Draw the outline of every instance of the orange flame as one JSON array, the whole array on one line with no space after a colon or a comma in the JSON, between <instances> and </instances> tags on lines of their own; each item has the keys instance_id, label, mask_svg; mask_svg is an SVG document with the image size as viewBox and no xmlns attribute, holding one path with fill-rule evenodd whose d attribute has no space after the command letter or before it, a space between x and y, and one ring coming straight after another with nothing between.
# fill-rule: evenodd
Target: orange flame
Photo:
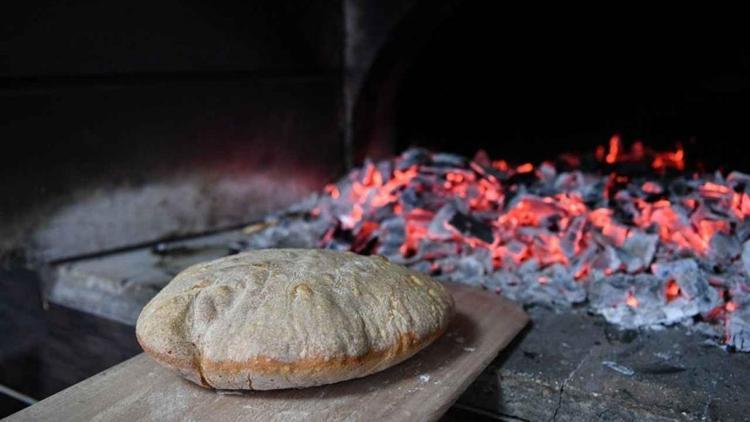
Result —
<instances>
[{"instance_id":1,"label":"orange flame","mask_svg":"<svg viewBox=\"0 0 750 422\"><path fill-rule=\"evenodd\" d=\"M620 149L621 149L620 138L618 135L614 135L610 138L609 145L609 151L605 157L605 161L610 164L614 164L617 160Z\"/></svg>"},{"instance_id":2,"label":"orange flame","mask_svg":"<svg viewBox=\"0 0 750 422\"><path fill-rule=\"evenodd\" d=\"M651 194L658 194L662 193L662 187L657 184L653 182L649 181L646 181L641 187L641 189L645 192Z\"/></svg>"},{"instance_id":3,"label":"orange flame","mask_svg":"<svg viewBox=\"0 0 750 422\"><path fill-rule=\"evenodd\" d=\"M516 170L518 174L528 173L532 172L534 169L534 165L531 163L525 163L519 166L518 166Z\"/></svg>"},{"instance_id":4,"label":"orange flame","mask_svg":"<svg viewBox=\"0 0 750 422\"><path fill-rule=\"evenodd\" d=\"M497 161L493 161L492 163L492 167L502 171L508 171L509 169L508 163L504 160L499 160Z\"/></svg>"},{"instance_id":5,"label":"orange flame","mask_svg":"<svg viewBox=\"0 0 750 422\"><path fill-rule=\"evenodd\" d=\"M651 165L653 169L662 171L668 168L674 168L681 171L685 169L684 150L681 144L678 144L677 150L673 152L667 152L657 153Z\"/></svg>"}]
</instances>

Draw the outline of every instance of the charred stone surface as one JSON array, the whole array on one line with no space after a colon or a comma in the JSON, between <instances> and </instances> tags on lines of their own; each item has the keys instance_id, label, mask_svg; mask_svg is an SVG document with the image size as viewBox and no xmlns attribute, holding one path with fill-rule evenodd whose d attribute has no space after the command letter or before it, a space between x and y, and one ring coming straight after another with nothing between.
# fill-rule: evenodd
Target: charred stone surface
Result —
<instances>
[{"instance_id":1,"label":"charred stone surface","mask_svg":"<svg viewBox=\"0 0 750 422\"><path fill-rule=\"evenodd\" d=\"M579 310L560 313L539 307L529 309L534 324L494 361L457 403L521 420L555 420L648 421L703 420L714 421L745 420L748 411L746 395L750 388L750 355L739 353L728 353L707 344L702 337L682 327L673 327L658 331L620 330Z\"/></svg>"},{"instance_id":2,"label":"charred stone surface","mask_svg":"<svg viewBox=\"0 0 750 422\"><path fill-rule=\"evenodd\" d=\"M158 4L78 4L67 8L46 0L34 3L8 5L0 16L3 38L0 44L0 136L6 145L0 165L0 259L8 251L26 250L32 258L48 261L241 225L297 200L341 174L344 164L339 128L343 34L342 1L228 1L218 5L168 1Z\"/></svg>"},{"instance_id":3,"label":"charred stone surface","mask_svg":"<svg viewBox=\"0 0 750 422\"><path fill-rule=\"evenodd\" d=\"M107 319L56 304L44 302L38 275L14 265L13 268L0 268L0 338L0 418L19 410L35 400L40 400L69 386L106 369L140 352L132 327Z\"/></svg>"}]
</instances>

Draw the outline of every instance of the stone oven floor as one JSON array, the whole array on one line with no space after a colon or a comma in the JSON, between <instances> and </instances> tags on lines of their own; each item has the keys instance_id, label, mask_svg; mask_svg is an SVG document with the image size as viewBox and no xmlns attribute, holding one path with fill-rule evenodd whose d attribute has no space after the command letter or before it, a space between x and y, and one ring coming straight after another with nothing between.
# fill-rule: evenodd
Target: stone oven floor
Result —
<instances>
[{"instance_id":1,"label":"stone oven floor","mask_svg":"<svg viewBox=\"0 0 750 422\"><path fill-rule=\"evenodd\" d=\"M704 337L683 327L672 327L659 330L620 330L606 323L602 318L589 315L585 309L555 310L542 307L527 308L533 322L474 382L446 416L444 420L491 419L526 421L607 420L648 421L694 420L718 421L746 420L750 414L750 354L727 352L707 342ZM141 308L172 276L190 264L230 253L232 244L244 238L258 226L243 229L58 263L50 267L45 286L50 302L133 326Z\"/></svg>"}]
</instances>

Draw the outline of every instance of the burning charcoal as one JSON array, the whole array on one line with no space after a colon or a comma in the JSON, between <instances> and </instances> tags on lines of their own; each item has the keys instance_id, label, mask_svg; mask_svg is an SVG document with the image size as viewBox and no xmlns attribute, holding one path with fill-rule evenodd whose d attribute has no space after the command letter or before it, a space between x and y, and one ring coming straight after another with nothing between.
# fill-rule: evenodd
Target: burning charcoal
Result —
<instances>
[{"instance_id":1,"label":"burning charcoal","mask_svg":"<svg viewBox=\"0 0 750 422\"><path fill-rule=\"evenodd\" d=\"M571 172L561 173L556 179L554 183L554 187L559 191L575 191L580 189L585 183L583 173L576 171Z\"/></svg>"},{"instance_id":2,"label":"burning charcoal","mask_svg":"<svg viewBox=\"0 0 750 422\"><path fill-rule=\"evenodd\" d=\"M459 258L454 255L449 255L434 261L434 265L436 266L438 274L436 277L441 280L453 281L452 273L455 272L458 266L458 262Z\"/></svg>"},{"instance_id":3,"label":"burning charcoal","mask_svg":"<svg viewBox=\"0 0 750 422\"><path fill-rule=\"evenodd\" d=\"M593 277L599 278L616 272L622 266L622 261L620 260L616 251L612 246L607 245L599 251L591 261L590 270Z\"/></svg>"},{"instance_id":4,"label":"burning charcoal","mask_svg":"<svg viewBox=\"0 0 750 422\"><path fill-rule=\"evenodd\" d=\"M492 254L490 250L483 247L479 246L474 248L468 248L463 252L464 256L472 256L479 262L483 265L484 274L488 274L494 271L493 263Z\"/></svg>"},{"instance_id":5,"label":"burning charcoal","mask_svg":"<svg viewBox=\"0 0 750 422\"><path fill-rule=\"evenodd\" d=\"M495 182L499 180L502 181L506 180L507 176L507 173L501 171L491 166L491 164L483 164L476 161L469 162L469 167L480 176L490 181Z\"/></svg>"},{"instance_id":6,"label":"burning charcoal","mask_svg":"<svg viewBox=\"0 0 750 422\"><path fill-rule=\"evenodd\" d=\"M681 179L674 179L668 184L668 189L671 195L669 196L678 197L682 197L687 195L694 189L688 185L685 180Z\"/></svg>"},{"instance_id":7,"label":"burning charcoal","mask_svg":"<svg viewBox=\"0 0 750 422\"><path fill-rule=\"evenodd\" d=\"M465 236L473 237L481 240L487 243L492 243L494 239L494 235L492 231L492 227L482 222L462 213L455 213L449 221L449 224L456 229L460 233Z\"/></svg>"},{"instance_id":8,"label":"burning charcoal","mask_svg":"<svg viewBox=\"0 0 750 422\"><path fill-rule=\"evenodd\" d=\"M735 236L724 234L726 233L718 232L712 236L707 254L709 258L716 262L725 265L737 258L742 252L742 246Z\"/></svg>"},{"instance_id":9,"label":"burning charcoal","mask_svg":"<svg viewBox=\"0 0 750 422\"><path fill-rule=\"evenodd\" d=\"M540 266L539 261L535 258L530 258L522 263L517 270L521 273L533 273L538 271Z\"/></svg>"},{"instance_id":10,"label":"burning charcoal","mask_svg":"<svg viewBox=\"0 0 750 422\"><path fill-rule=\"evenodd\" d=\"M420 148L410 148L405 151L401 154L400 159L397 166L399 170L403 170L412 166L417 165L422 165L429 164L431 161L430 155L428 151L424 149Z\"/></svg>"},{"instance_id":11,"label":"burning charcoal","mask_svg":"<svg viewBox=\"0 0 750 422\"><path fill-rule=\"evenodd\" d=\"M626 304L628 297L633 296L635 290L648 289L657 290L661 283L658 278L651 275L640 274L635 276L625 275L616 275L599 279L593 282L589 288L589 299L593 308L613 308L622 304ZM636 301L630 300L632 307L637 307Z\"/></svg>"},{"instance_id":12,"label":"burning charcoal","mask_svg":"<svg viewBox=\"0 0 750 422\"><path fill-rule=\"evenodd\" d=\"M325 247L325 249L329 249L339 251L350 251L351 249L351 245L349 241L338 239L333 239L332 241L328 243Z\"/></svg>"},{"instance_id":13,"label":"burning charcoal","mask_svg":"<svg viewBox=\"0 0 750 422\"><path fill-rule=\"evenodd\" d=\"M465 256L457 259L455 270L450 273L449 279L452 281L470 285L480 285L484 279L485 271L485 266L477 257L471 256Z\"/></svg>"},{"instance_id":14,"label":"burning charcoal","mask_svg":"<svg viewBox=\"0 0 750 422\"><path fill-rule=\"evenodd\" d=\"M416 255L417 259L422 259L433 260L455 255L459 252L459 247L457 243L446 241L436 242L426 238L420 241Z\"/></svg>"},{"instance_id":15,"label":"burning charcoal","mask_svg":"<svg viewBox=\"0 0 750 422\"><path fill-rule=\"evenodd\" d=\"M588 299L592 309L624 328L691 322L697 314L718 331L726 329L726 343L740 350L750 350L747 310L750 305L750 176L734 172L725 179L720 173L686 176L682 150L658 153L642 147L626 150L611 140L609 151L604 147L594 157L571 160L568 167L556 167L548 163L507 164L480 153L473 162L454 154L433 154L419 148L408 149L400 157L375 163L370 161L318 195L273 216L275 226L249 234L248 240L233 249L282 246L323 247L384 255L390 259L447 280L482 285L522 302L567 306Z\"/></svg>"},{"instance_id":16,"label":"burning charcoal","mask_svg":"<svg viewBox=\"0 0 750 422\"><path fill-rule=\"evenodd\" d=\"M405 239L405 222L402 216L395 216L393 217L382 221L379 232L379 243L382 245L396 246L397 247L403 244Z\"/></svg>"},{"instance_id":17,"label":"burning charcoal","mask_svg":"<svg viewBox=\"0 0 750 422\"><path fill-rule=\"evenodd\" d=\"M479 149L475 154L472 160L473 163L475 163L480 166L485 167L490 167L491 165L491 160L488 154L485 150L481 149Z\"/></svg>"},{"instance_id":18,"label":"burning charcoal","mask_svg":"<svg viewBox=\"0 0 750 422\"><path fill-rule=\"evenodd\" d=\"M485 279L485 286L495 290L495 292L500 293L512 300L520 300L520 294L524 289L525 287L522 280L517 274L510 272L501 270L488 275Z\"/></svg>"},{"instance_id":19,"label":"burning charcoal","mask_svg":"<svg viewBox=\"0 0 750 422\"><path fill-rule=\"evenodd\" d=\"M527 186L532 184L537 181L537 177L534 171L530 171L526 172L518 172L511 174L507 181L508 184L516 184L522 186Z\"/></svg>"},{"instance_id":20,"label":"burning charcoal","mask_svg":"<svg viewBox=\"0 0 750 422\"><path fill-rule=\"evenodd\" d=\"M353 252L363 254L368 254L373 251L378 238L377 233L379 228L379 224L373 221L368 221L363 222L355 233L354 238L350 241L351 245L350 250Z\"/></svg>"},{"instance_id":21,"label":"burning charcoal","mask_svg":"<svg viewBox=\"0 0 750 422\"><path fill-rule=\"evenodd\" d=\"M465 168L468 163L467 159L459 155L447 153L436 153L432 155L432 164L436 166L452 167L461 168Z\"/></svg>"},{"instance_id":22,"label":"burning charcoal","mask_svg":"<svg viewBox=\"0 0 750 422\"><path fill-rule=\"evenodd\" d=\"M472 216L476 219L486 222L490 222L497 221L502 212L495 210L486 210L482 211L476 210L472 212Z\"/></svg>"},{"instance_id":23,"label":"burning charcoal","mask_svg":"<svg viewBox=\"0 0 750 422\"><path fill-rule=\"evenodd\" d=\"M718 339L722 338L725 334L723 325L721 326L703 321L697 321L697 322L692 319L687 319L682 322L682 325L689 329L690 331L699 333L711 339Z\"/></svg>"},{"instance_id":24,"label":"burning charcoal","mask_svg":"<svg viewBox=\"0 0 750 422\"><path fill-rule=\"evenodd\" d=\"M639 230L632 230L620 249L628 256L628 259L623 259L625 266L625 270L629 273L634 273L642 270L648 267L653 260L659 238L658 235L654 235L646 234Z\"/></svg>"},{"instance_id":25,"label":"burning charcoal","mask_svg":"<svg viewBox=\"0 0 750 422\"><path fill-rule=\"evenodd\" d=\"M376 164L377 170L380 174L383 180L386 181L391 179L393 171L394 163L390 161L382 161Z\"/></svg>"},{"instance_id":26,"label":"burning charcoal","mask_svg":"<svg viewBox=\"0 0 750 422\"><path fill-rule=\"evenodd\" d=\"M567 259L562 253L559 246L559 239L553 235L543 234L542 235L536 236L531 244L531 252L539 261L542 266L545 266L556 263L567 263Z\"/></svg>"},{"instance_id":27,"label":"burning charcoal","mask_svg":"<svg viewBox=\"0 0 750 422\"><path fill-rule=\"evenodd\" d=\"M501 256L504 262L514 264L519 264L521 263L528 253L528 247L526 244L515 239L511 240L511 241L504 245L502 250L503 252ZM510 268L516 268L516 266L514 265Z\"/></svg>"},{"instance_id":28,"label":"burning charcoal","mask_svg":"<svg viewBox=\"0 0 750 422\"><path fill-rule=\"evenodd\" d=\"M421 204L421 200L419 191L411 187L407 187L402 193L399 198L399 201L402 205L404 211L409 211L415 208L419 208Z\"/></svg>"},{"instance_id":29,"label":"burning charcoal","mask_svg":"<svg viewBox=\"0 0 750 422\"><path fill-rule=\"evenodd\" d=\"M739 351L750 352L750 299L729 314L726 329L727 344Z\"/></svg>"},{"instance_id":30,"label":"burning charcoal","mask_svg":"<svg viewBox=\"0 0 750 422\"><path fill-rule=\"evenodd\" d=\"M541 176L541 181L545 183L554 183L557 175L557 171L553 165L547 162L543 162L539 167L539 173Z\"/></svg>"},{"instance_id":31,"label":"burning charcoal","mask_svg":"<svg viewBox=\"0 0 750 422\"><path fill-rule=\"evenodd\" d=\"M632 196L629 195L625 198L622 197L627 195L622 195L621 196L619 192L616 196L617 199L616 204L616 208L614 212L615 217L618 218L620 222L633 225L634 221L634 217L640 214L640 212L635 200Z\"/></svg>"},{"instance_id":32,"label":"burning charcoal","mask_svg":"<svg viewBox=\"0 0 750 422\"><path fill-rule=\"evenodd\" d=\"M516 229L515 237L519 240L526 243L532 243L535 239L539 237L547 236L550 234L546 229L534 226L524 226Z\"/></svg>"},{"instance_id":33,"label":"burning charcoal","mask_svg":"<svg viewBox=\"0 0 750 422\"><path fill-rule=\"evenodd\" d=\"M586 300L586 291L583 284L576 282L574 278L570 272L569 268L561 264L554 264L544 270L542 276L546 276L550 285L557 286L558 290L565 298L568 304L573 304L580 303Z\"/></svg>"},{"instance_id":34,"label":"burning charcoal","mask_svg":"<svg viewBox=\"0 0 750 422\"><path fill-rule=\"evenodd\" d=\"M322 201L325 201L330 198L326 195L322 198L319 195L315 194L309 196L303 200L288 207L284 212L285 215L294 214L309 214L312 209L319 206Z\"/></svg>"},{"instance_id":35,"label":"burning charcoal","mask_svg":"<svg viewBox=\"0 0 750 422\"><path fill-rule=\"evenodd\" d=\"M703 273L699 268L695 260L690 258L664 263L660 262L653 265L652 270L655 276L661 278L664 282L669 283L672 279L678 286L677 296L682 297L686 299L685 312L696 314L706 312L718 305L719 297L717 290L710 286L707 279Z\"/></svg>"},{"instance_id":36,"label":"burning charcoal","mask_svg":"<svg viewBox=\"0 0 750 422\"><path fill-rule=\"evenodd\" d=\"M428 228L428 236L433 240L446 240L454 238L454 232L448 228L449 221L453 218L457 211L455 207L451 202L443 206L435 215Z\"/></svg>"},{"instance_id":37,"label":"burning charcoal","mask_svg":"<svg viewBox=\"0 0 750 422\"><path fill-rule=\"evenodd\" d=\"M688 316L683 314L674 314L668 316L665 312L666 299L663 293L663 285L660 279L651 275L641 274L635 276L625 275L615 275L594 281L589 288L589 295L590 305L593 311L604 316L607 321L629 329L676 322Z\"/></svg>"},{"instance_id":38,"label":"burning charcoal","mask_svg":"<svg viewBox=\"0 0 750 422\"><path fill-rule=\"evenodd\" d=\"M409 266L412 270L428 274L431 274L433 271L433 266L432 262L425 260L422 260L410 263Z\"/></svg>"},{"instance_id":39,"label":"burning charcoal","mask_svg":"<svg viewBox=\"0 0 750 422\"><path fill-rule=\"evenodd\" d=\"M247 243L249 249L277 248L290 247L293 248L312 248L317 246L319 241L330 225L324 220L306 221L298 218L288 219L283 218L276 224L272 225L265 229L254 233L248 238Z\"/></svg>"},{"instance_id":40,"label":"burning charcoal","mask_svg":"<svg viewBox=\"0 0 750 422\"><path fill-rule=\"evenodd\" d=\"M750 187L750 175L736 171L732 171L727 177L726 181L731 185L737 187L741 185L744 188ZM744 192L744 189L740 190Z\"/></svg>"},{"instance_id":41,"label":"burning charcoal","mask_svg":"<svg viewBox=\"0 0 750 422\"><path fill-rule=\"evenodd\" d=\"M735 231L735 234L739 241L743 243L749 239L750 239L750 218L746 217L739 223Z\"/></svg>"},{"instance_id":42,"label":"burning charcoal","mask_svg":"<svg viewBox=\"0 0 750 422\"><path fill-rule=\"evenodd\" d=\"M586 223L586 219L583 215L572 219L567 228L560 242L561 249L568 259L572 259L578 251L583 235L583 229Z\"/></svg>"},{"instance_id":43,"label":"burning charcoal","mask_svg":"<svg viewBox=\"0 0 750 422\"><path fill-rule=\"evenodd\" d=\"M741 255L742 260L745 270L747 276L750 277L750 239L743 244L743 247Z\"/></svg>"},{"instance_id":44,"label":"burning charcoal","mask_svg":"<svg viewBox=\"0 0 750 422\"><path fill-rule=\"evenodd\" d=\"M521 277L524 287L523 291L518 291L519 299L526 303L549 304L561 306L567 306L584 301L586 297L586 291L580 283L575 282L565 267L559 264L555 264L540 272L522 272Z\"/></svg>"},{"instance_id":45,"label":"burning charcoal","mask_svg":"<svg viewBox=\"0 0 750 422\"><path fill-rule=\"evenodd\" d=\"M598 247L594 243L590 244L571 260L570 271L576 280L586 280L593 276L590 271L590 266L598 251Z\"/></svg>"},{"instance_id":46,"label":"burning charcoal","mask_svg":"<svg viewBox=\"0 0 750 422\"><path fill-rule=\"evenodd\" d=\"M645 268L640 258L635 257L628 252L622 249L617 249L618 257L622 263L624 269L627 273L631 274L639 272Z\"/></svg>"},{"instance_id":47,"label":"burning charcoal","mask_svg":"<svg viewBox=\"0 0 750 422\"><path fill-rule=\"evenodd\" d=\"M376 251L378 255L382 255L391 260L397 260L401 258L401 247L406 239L406 223L403 217L396 216L383 221L380 225L380 229L378 232L378 246Z\"/></svg>"},{"instance_id":48,"label":"burning charcoal","mask_svg":"<svg viewBox=\"0 0 750 422\"><path fill-rule=\"evenodd\" d=\"M583 201L593 209L599 208L606 205L603 197L603 193L605 186L605 181L599 178L592 178L588 176L582 176L582 185L577 190L581 194Z\"/></svg>"},{"instance_id":49,"label":"burning charcoal","mask_svg":"<svg viewBox=\"0 0 750 422\"><path fill-rule=\"evenodd\" d=\"M391 206L383 206L379 207L375 207L368 215L368 219L375 221L381 221L390 218L393 214L393 210Z\"/></svg>"}]
</instances>

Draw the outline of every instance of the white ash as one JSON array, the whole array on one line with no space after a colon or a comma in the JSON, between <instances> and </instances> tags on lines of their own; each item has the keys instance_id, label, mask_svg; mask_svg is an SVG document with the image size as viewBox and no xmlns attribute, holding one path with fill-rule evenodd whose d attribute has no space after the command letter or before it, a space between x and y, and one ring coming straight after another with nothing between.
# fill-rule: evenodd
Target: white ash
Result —
<instances>
[{"instance_id":1,"label":"white ash","mask_svg":"<svg viewBox=\"0 0 750 422\"><path fill-rule=\"evenodd\" d=\"M750 352L750 176L735 172L725 178L719 173L695 176L677 173L668 178L655 173L630 175L618 182L613 171L586 172L576 168L562 172L547 162L532 172L488 164L486 159L472 161L452 154L433 154L421 149L410 149L395 159L365 164L325 190L330 193L314 196L283 213L268 216L269 227L248 237L239 248L296 247L320 247L376 254L444 280L482 286L523 303L566 307L584 303L611 323L630 328L689 323L696 330L735 350Z\"/></svg>"}]
</instances>

